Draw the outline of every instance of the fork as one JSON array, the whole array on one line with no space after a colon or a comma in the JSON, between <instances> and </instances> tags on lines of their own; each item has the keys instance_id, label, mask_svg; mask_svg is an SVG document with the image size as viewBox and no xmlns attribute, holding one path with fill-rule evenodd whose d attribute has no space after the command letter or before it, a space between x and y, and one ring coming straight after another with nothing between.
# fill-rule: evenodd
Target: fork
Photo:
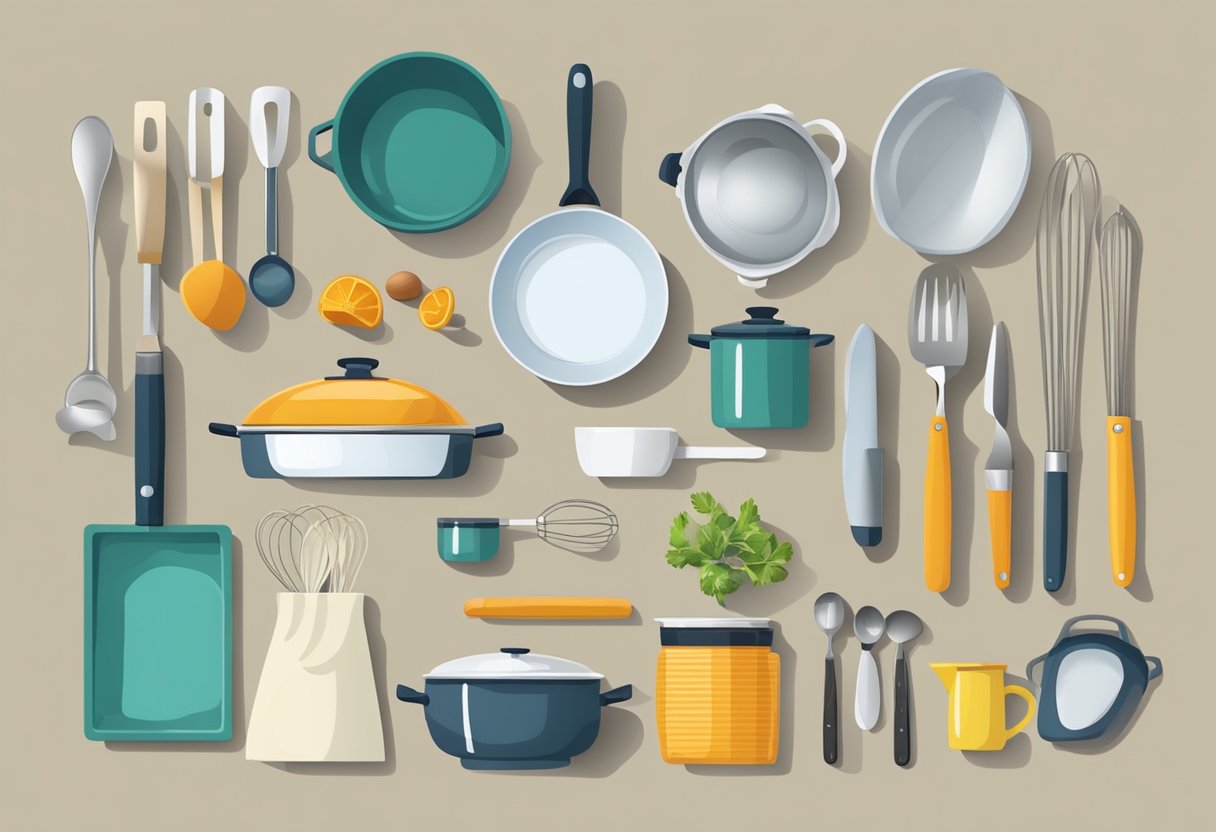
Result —
<instances>
[{"instance_id":1,"label":"fork","mask_svg":"<svg viewBox=\"0 0 1216 832\"><path fill-rule=\"evenodd\" d=\"M947 380L954 376L965 363L968 343L968 328L965 286L961 275L954 266L945 263L928 266L917 279L909 315L909 344L913 357L925 366L927 375L935 381L937 393L935 415L930 425L924 496L924 564L926 585L932 592L943 592L949 587L951 572L951 539L952 521L950 456L945 393Z\"/></svg>"}]
</instances>

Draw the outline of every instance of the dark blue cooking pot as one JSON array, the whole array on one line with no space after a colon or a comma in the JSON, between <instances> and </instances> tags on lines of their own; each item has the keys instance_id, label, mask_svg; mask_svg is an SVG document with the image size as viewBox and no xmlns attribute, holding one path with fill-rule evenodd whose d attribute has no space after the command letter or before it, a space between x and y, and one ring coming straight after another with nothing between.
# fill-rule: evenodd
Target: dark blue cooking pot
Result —
<instances>
[{"instance_id":1,"label":"dark blue cooking pot","mask_svg":"<svg viewBox=\"0 0 1216 832\"><path fill-rule=\"evenodd\" d=\"M399 700L424 705L427 726L434 743L444 752L460 758L464 768L488 770L532 770L564 767L593 744L599 732L601 707L631 699L632 685L625 685L600 694L601 675L578 663L530 652L527 648L502 648L499 653L473 656L440 665L426 676L424 693L404 685L396 687Z\"/></svg>"}]
</instances>

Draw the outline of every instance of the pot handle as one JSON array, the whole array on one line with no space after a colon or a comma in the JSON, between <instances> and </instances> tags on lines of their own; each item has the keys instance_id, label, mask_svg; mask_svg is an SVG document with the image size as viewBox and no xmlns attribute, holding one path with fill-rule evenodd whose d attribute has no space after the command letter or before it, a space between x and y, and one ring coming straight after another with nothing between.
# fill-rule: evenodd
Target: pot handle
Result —
<instances>
[{"instance_id":1,"label":"pot handle","mask_svg":"<svg viewBox=\"0 0 1216 832\"><path fill-rule=\"evenodd\" d=\"M236 438L239 437L239 430L236 426L231 424L210 422L208 426L209 432L216 435Z\"/></svg>"},{"instance_id":2,"label":"pot handle","mask_svg":"<svg viewBox=\"0 0 1216 832\"><path fill-rule=\"evenodd\" d=\"M488 437L499 436L504 433L504 427L502 423L493 423L474 427L473 438L484 438Z\"/></svg>"},{"instance_id":3,"label":"pot handle","mask_svg":"<svg viewBox=\"0 0 1216 832\"><path fill-rule=\"evenodd\" d=\"M1163 672L1163 668L1162 663L1159 657L1146 655L1144 657L1146 662L1151 663L1152 666L1147 677L1147 681L1150 681L1161 676Z\"/></svg>"},{"instance_id":4,"label":"pot handle","mask_svg":"<svg viewBox=\"0 0 1216 832\"><path fill-rule=\"evenodd\" d=\"M1033 673L1036 667L1044 661L1048 654L1043 654L1031 660L1027 665L1025 675L1028 680L1037 687L1041 687L1041 682L1035 680Z\"/></svg>"},{"instance_id":5,"label":"pot handle","mask_svg":"<svg viewBox=\"0 0 1216 832\"><path fill-rule=\"evenodd\" d=\"M1115 625L1118 631L1119 637L1125 642L1132 643L1125 623L1119 619L1112 616L1101 614L1089 614L1076 616L1067 620L1062 627L1057 643L1070 635L1073 627L1080 622L1090 620L1107 622Z\"/></svg>"},{"instance_id":6,"label":"pot handle","mask_svg":"<svg viewBox=\"0 0 1216 832\"><path fill-rule=\"evenodd\" d=\"M613 689L600 694L599 699L600 706L602 707L627 701L631 699L633 692L631 683Z\"/></svg>"},{"instance_id":7,"label":"pot handle","mask_svg":"<svg viewBox=\"0 0 1216 832\"><path fill-rule=\"evenodd\" d=\"M660 164L658 176L661 181L673 187L677 186L678 178L682 171L682 167L681 163L682 153L678 152L673 152L665 155Z\"/></svg>"},{"instance_id":8,"label":"pot handle","mask_svg":"<svg viewBox=\"0 0 1216 832\"><path fill-rule=\"evenodd\" d=\"M329 120L314 127L309 131L307 152L310 158L314 163L331 172L335 172L333 166L330 164L329 159L332 153L332 147L330 152L322 155L317 153L316 146L317 137L324 133L331 131L334 126L334 120Z\"/></svg>"},{"instance_id":9,"label":"pot handle","mask_svg":"<svg viewBox=\"0 0 1216 832\"><path fill-rule=\"evenodd\" d=\"M836 178L845 163L847 156L847 145L843 133L835 123L827 119L816 119L802 125L808 132L813 127L820 127L831 135L838 144L838 151L836 159L831 163L831 172L834 179Z\"/></svg>"},{"instance_id":10,"label":"pot handle","mask_svg":"<svg viewBox=\"0 0 1216 832\"><path fill-rule=\"evenodd\" d=\"M820 333L822 334L811 334L809 339L811 348L822 346L832 343L834 340L834 335Z\"/></svg>"},{"instance_id":11,"label":"pot handle","mask_svg":"<svg viewBox=\"0 0 1216 832\"><path fill-rule=\"evenodd\" d=\"M396 691L396 695L399 700L410 703L423 705L424 706L429 705L430 700L428 695L405 685L398 684Z\"/></svg>"},{"instance_id":12,"label":"pot handle","mask_svg":"<svg viewBox=\"0 0 1216 832\"><path fill-rule=\"evenodd\" d=\"M688 343L693 346L699 348L706 349L710 348L711 337L709 335L701 334L690 334L688 337Z\"/></svg>"}]
</instances>

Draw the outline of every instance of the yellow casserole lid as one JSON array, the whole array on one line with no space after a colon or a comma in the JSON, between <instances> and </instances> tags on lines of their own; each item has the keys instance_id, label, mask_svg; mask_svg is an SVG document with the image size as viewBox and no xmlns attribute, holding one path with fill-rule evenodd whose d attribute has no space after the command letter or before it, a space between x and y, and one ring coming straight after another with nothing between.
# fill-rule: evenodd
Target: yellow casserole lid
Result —
<instances>
[{"instance_id":1,"label":"yellow casserole lid","mask_svg":"<svg viewBox=\"0 0 1216 832\"><path fill-rule=\"evenodd\" d=\"M336 363L346 371L344 375L309 381L286 389L266 399L251 411L245 419L245 425L308 426L448 426L465 424L463 417L445 401L424 388L401 380L373 376L372 372L380 362L370 358L343 358Z\"/></svg>"}]
</instances>

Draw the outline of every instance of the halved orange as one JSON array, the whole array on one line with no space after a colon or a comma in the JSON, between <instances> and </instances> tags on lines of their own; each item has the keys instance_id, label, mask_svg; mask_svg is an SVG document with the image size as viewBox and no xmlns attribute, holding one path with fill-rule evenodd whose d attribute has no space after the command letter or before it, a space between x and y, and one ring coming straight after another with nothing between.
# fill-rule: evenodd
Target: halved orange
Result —
<instances>
[{"instance_id":1,"label":"halved orange","mask_svg":"<svg viewBox=\"0 0 1216 832\"><path fill-rule=\"evenodd\" d=\"M440 287L428 293L419 304L418 311L420 320L424 327L431 330L439 330L448 325L452 319L455 308L454 292L448 287Z\"/></svg>"},{"instance_id":2,"label":"halved orange","mask_svg":"<svg viewBox=\"0 0 1216 832\"><path fill-rule=\"evenodd\" d=\"M318 309L322 317L334 324L372 329L381 323L383 315L383 303L379 292L373 284L363 278L352 275L342 275L331 281L321 293Z\"/></svg>"}]
</instances>

